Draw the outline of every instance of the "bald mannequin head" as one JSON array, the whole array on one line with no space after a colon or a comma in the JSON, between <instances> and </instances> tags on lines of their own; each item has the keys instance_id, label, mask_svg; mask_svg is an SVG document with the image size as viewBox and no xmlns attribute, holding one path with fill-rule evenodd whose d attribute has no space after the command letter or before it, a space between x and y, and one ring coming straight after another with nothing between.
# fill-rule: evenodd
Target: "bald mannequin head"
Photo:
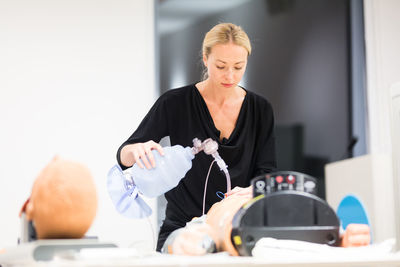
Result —
<instances>
[{"instance_id":1,"label":"bald mannequin head","mask_svg":"<svg viewBox=\"0 0 400 267\"><path fill-rule=\"evenodd\" d=\"M91 225L96 214L97 206L97 197L95 185L92 177L88 168L79 163L55 157L40 173L33 185L31 196L25 207L26 216L29 221L33 221L36 231L38 239L67 238L82 238Z\"/></svg>"}]
</instances>

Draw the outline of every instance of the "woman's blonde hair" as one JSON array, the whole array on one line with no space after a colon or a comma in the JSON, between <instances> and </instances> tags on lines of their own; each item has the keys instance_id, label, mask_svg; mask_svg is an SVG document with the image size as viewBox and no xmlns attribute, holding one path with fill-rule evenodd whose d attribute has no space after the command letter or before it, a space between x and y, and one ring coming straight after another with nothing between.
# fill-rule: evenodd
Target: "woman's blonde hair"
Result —
<instances>
[{"instance_id":1,"label":"woman's blonde hair","mask_svg":"<svg viewBox=\"0 0 400 267\"><path fill-rule=\"evenodd\" d=\"M213 47L218 44L226 44L231 42L237 45L244 47L247 51L249 56L251 53L251 44L249 39L245 31L241 27L231 23L221 23L214 26L211 30L207 32L204 38L202 48L202 56L208 57ZM203 79L207 79L207 69L205 68L203 72Z\"/></svg>"}]
</instances>

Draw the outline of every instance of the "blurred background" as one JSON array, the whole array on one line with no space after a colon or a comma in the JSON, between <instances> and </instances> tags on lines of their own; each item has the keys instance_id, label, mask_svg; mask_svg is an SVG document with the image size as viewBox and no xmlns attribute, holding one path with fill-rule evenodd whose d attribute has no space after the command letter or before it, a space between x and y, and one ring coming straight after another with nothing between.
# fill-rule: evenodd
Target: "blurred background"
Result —
<instances>
[{"instance_id":1,"label":"blurred background","mask_svg":"<svg viewBox=\"0 0 400 267\"><path fill-rule=\"evenodd\" d=\"M202 67L201 54L201 47L204 34L214 25L220 22L231 22L241 26L248 34L253 46L253 52L249 59L247 70L241 84L247 89L262 95L270 101L274 110L276 122L277 156L278 169L305 172L320 179L320 196L324 198L324 164L346 158L352 155L353 150L347 150L353 135L352 125L351 98L352 90L351 81L355 79L364 79L365 75L358 77L351 75L352 62L359 58L352 58L351 47L352 42L350 8L356 9L362 15L362 1L351 3L345 0L334 1L306 0L240 0L233 1L165 0L158 2L157 31L159 47L159 87L161 92L201 80ZM363 38L363 16L359 16L356 26L360 38ZM364 135L360 137L358 155L366 152ZM361 95L361 110L365 112L366 99ZM360 41L356 49L362 52L364 43ZM354 91L361 93L365 92L364 88L354 88ZM365 132L365 126L361 125L359 133ZM364 64L356 67L366 70Z\"/></svg>"}]
</instances>

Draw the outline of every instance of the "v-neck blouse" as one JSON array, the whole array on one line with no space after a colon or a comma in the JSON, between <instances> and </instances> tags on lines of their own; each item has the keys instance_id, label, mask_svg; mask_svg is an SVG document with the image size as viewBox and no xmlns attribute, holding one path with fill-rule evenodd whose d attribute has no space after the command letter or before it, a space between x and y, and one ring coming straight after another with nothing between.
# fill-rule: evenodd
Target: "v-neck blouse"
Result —
<instances>
[{"instance_id":1,"label":"v-neck blouse","mask_svg":"<svg viewBox=\"0 0 400 267\"><path fill-rule=\"evenodd\" d=\"M157 100L136 130L119 148L117 154L117 159L122 168L127 168L120 162L120 151L125 145L152 140L158 143L164 136L170 136L171 145L193 146L192 140L196 137L202 140L209 138L218 141L219 147L218 152L227 164L231 178L232 188L236 186L245 187L249 186L251 179L261 174L274 171L276 167L274 132L274 121L272 107L266 99L248 90L242 105L235 128L228 139L219 140L220 133L214 124L205 102L194 83L187 86L167 91ZM183 226L194 217L201 216L205 181L207 173L213 158L201 152L192 161L192 167L176 187L165 194L167 201L166 219L175 221L179 225ZM206 211L216 202L220 200L216 195L217 191L226 192L226 178L215 163L211 170L207 186Z\"/></svg>"},{"instance_id":2,"label":"v-neck blouse","mask_svg":"<svg viewBox=\"0 0 400 267\"><path fill-rule=\"evenodd\" d=\"M194 84L194 90L197 94L200 99L200 101L202 104L205 114L209 119L210 127L214 130L215 136L214 140L218 141L222 144L228 144L229 142L234 136L237 132L237 130L240 126L243 121L242 119L244 111L243 112L246 100L247 102L247 90L243 88L241 89L245 90L246 94L241 105L237 119L235 126L233 130L228 138L223 137L221 141L220 137L221 133L219 129L216 127L213 119L206 103L203 97L196 86Z\"/></svg>"}]
</instances>

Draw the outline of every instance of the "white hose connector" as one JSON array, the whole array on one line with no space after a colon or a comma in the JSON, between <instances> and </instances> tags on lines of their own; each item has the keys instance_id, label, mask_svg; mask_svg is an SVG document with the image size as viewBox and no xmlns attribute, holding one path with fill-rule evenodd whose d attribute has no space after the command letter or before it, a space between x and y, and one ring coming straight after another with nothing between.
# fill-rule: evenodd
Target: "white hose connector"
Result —
<instances>
[{"instance_id":1,"label":"white hose connector","mask_svg":"<svg viewBox=\"0 0 400 267\"><path fill-rule=\"evenodd\" d=\"M194 138L193 140L193 144L192 151L194 155L198 153L202 150L203 150L203 145L201 141L202 140L197 139L199 138Z\"/></svg>"}]
</instances>

